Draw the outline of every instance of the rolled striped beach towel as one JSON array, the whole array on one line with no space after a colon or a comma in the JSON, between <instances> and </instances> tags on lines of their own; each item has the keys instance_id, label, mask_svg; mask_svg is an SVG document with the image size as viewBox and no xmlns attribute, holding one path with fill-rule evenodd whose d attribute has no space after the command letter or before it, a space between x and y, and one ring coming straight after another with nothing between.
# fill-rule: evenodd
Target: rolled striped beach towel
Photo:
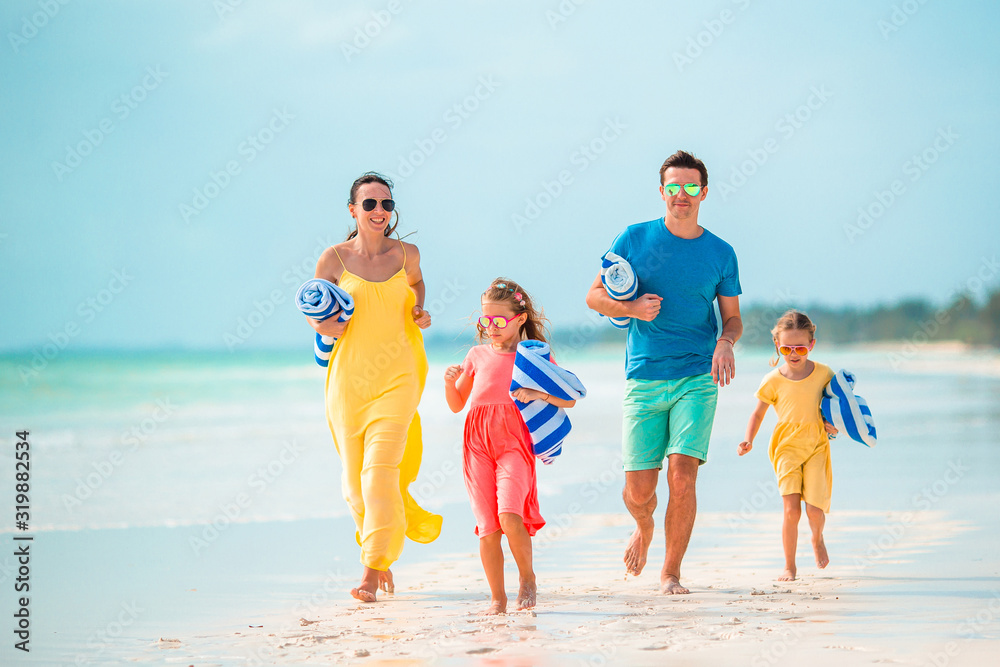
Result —
<instances>
[{"instance_id":1,"label":"rolled striped beach towel","mask_svg":"<svg viewBox=\"0 0 1000 667\"><path fill-rule=\"evenodd\" d=\"M631 266L625 259L612 252L608 251L602 258L601 279L605 289L612 298L619 301L633 300L637 297L638 289L638 282ZM621 329L627 329L631 318L625 317L609 317L610 324Z\"/></svg>"},{"instance_id":2,"label":"rolled striped beach towel","mask_svg":"<svg viewBox=\"0 0 1000 667\"><path fill-rule=\"evenodd\" d=\"M586 389L575 375L552 362L549 345L540 341L529 340L518 343L510 388L511 392L523 387L540 391L565 400L576 400L586 396ZM531 435L535 455L545 464L549 464L562 452L561 444L572 428L565 410L541 400L533 400L525 404L515 399L515 403Z\"/></svg>"},{"instance_id":3,"label":"rolled striped beach towel","mask_svg":"<svg viewBox=\"0 0 1000 667\"><path fill-rule=\"evenodd\" d=\"M841 369L834 376L824 390L821 406L823 417L841 432L846 434L852 439L871 447L876 444L877 436L874 420L866 400L853 392L856 377L851 372Z\"/></svg>"},{"instance_id":4,"label":"rolled striped beach towel","mask_svg":"<svg viewBox=\"0 0 1000 667\"><path fill-rule=\"evenodd\" d=\"M338 286L326 280L313 278L307 281L298 289L295 298L296 305L305 315L317 321L321 322L335 316L339 322L347 322L354 313L354 301L350 294ZM315 337L314 356L316 363L322 367L327 367L336 338L317 333Z\"/></svg>"}]
</instances>

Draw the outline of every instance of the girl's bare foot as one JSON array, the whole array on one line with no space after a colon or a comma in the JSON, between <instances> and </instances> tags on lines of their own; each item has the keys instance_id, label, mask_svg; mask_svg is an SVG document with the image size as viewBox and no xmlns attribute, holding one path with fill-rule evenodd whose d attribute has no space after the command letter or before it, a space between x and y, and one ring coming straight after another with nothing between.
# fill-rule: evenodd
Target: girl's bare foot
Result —
<instances>
[{"instance_id":1,"label":"girl's bare foot","mask_svg":"<svg viewBox=\"0 0 1000 667\"><path fill-rule=\"evenodd\" d=\"M481 616L490 616L504 614L506 613L507 598L501 599L491 599L491 602L488 608L480 613Z\"/></svg>"},{"instance_id":2,"label":"girl's bare foot","mask_svg":"<svg viewBox=\"0 0 1000 667\"><path fill-rule=\"evenodd\" d=\"M830 561L823 537L819 536L818 541L814 539L813 546L817 565L820 569L824 569Z\"/></svg>"},{"instance_id":3,"label":"girl's bare foot","mask_svg":"<svg viewBox=\"0 0 1000 667\"><path fill-rule=\"evenodd\" d=\"M675 595L688 594L690 591L679 583L679 578L671 574L661 576L661 594L668 595Z\"/></svg>"},{"instance_id":4,"label":"girl's bare foot","mask_svg":"<svg viewBox=\"0 0 1000 667\"><path fill-rule=\"evenodd\" d=\"M655 524L651 516L648 520L637 526L628 543L623 559L626 566L627 573L637 576L640 574L646 563L648 551L650 547Z\"/></svg>"},{"instance_id":5,"label":"girl's bare foot","mask_svg":"<svg viewBox=\"0 0 1000 667\"><path fill-rule=\"evenodd\" d=\"M796 568L786 568L782 574L782 575L778 577L777 581L794 581L796 578Z\"/></svg>"},{"instance_id":6,"label":"girl's bare foot","mask_svg":"<svg viewBox=\"0 0 1000 667\"><path fill-rule=\"evenodd\" d=\"M522 581L520 587L516 603L518 610L530 609L534 607L536 603L536 584L534 580L529 581Z\"/></svg>"}]
</instances>

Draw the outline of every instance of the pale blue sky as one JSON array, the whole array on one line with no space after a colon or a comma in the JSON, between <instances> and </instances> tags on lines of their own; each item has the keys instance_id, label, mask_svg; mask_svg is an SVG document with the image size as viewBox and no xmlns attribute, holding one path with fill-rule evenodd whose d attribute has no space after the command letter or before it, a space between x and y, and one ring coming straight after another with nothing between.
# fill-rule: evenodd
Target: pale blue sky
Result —
<instances>
[{"instance_id":1,"label":"pale blue sky","mask_svg":"<svg viewBox=\"0 0 1000 667\"><path fill-rule=\"evenodd\" d=\"M0 147L1 349L33 351L60 337L73 347L226 346L242 318L256 326L236 349L297 345L312 334L290 301L297 285L311 274L319 247L342 239L350 226L345 202L352 179L369 168L400 176L394 194L402 216L400 230L419 246L437 331L459 328L478 306L478 295L495 275L508 274L533 292L557 327L586 321L583 295L598 269L600 256L624 226L663 215L656 174L664 158L681 147L707 162L711 181L700 222L736 247L746 304L776 301L871 304L920 295L941 303L961 285L983 292L1000 286L995 163L1000 150L999 4L990 2L859 0L837 3L731 1L688 3L549 0L510 2L301 2L250 0L67 3L7 0L0 8ZM528 200L540 205L529 225L516 224ZM866 229L856 227L859 207L873 212Z\"/></svg>"}]
</instances>

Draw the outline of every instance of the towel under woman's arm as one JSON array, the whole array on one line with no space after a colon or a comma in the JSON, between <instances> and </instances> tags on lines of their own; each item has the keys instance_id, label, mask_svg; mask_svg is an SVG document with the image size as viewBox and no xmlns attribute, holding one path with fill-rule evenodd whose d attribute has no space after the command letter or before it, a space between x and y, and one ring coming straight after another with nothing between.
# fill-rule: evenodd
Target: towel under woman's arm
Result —
<instances>
[{"instance_id":1,"label":"towel under woman's arm","mask_svg":"<svg viewBox=\"0 0 1000 667\"><path fill-rule=\"evenodd\" d=\"M295 301L297 306L306 316L307 320L317 333L314 343L314 355L316 363L323 367L327 366L332 352L333 346L337 338L342 335L354 311L354 301L350 294L338 286L324 279L313 278L305 282L296 293Z\"/></svg>"}]
</instances>

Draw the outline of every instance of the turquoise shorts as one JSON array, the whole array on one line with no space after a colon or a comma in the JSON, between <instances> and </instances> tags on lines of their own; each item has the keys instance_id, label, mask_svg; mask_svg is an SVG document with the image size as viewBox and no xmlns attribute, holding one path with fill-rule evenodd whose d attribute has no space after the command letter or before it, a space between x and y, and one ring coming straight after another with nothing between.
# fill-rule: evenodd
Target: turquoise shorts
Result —
<instances>
[{"instance_id":1,"label":"turquoise shorts","mask_svg":"<svg viewBox=\"0 0 1000 667\"><path fill-rule=\"evenodd\" d=\"M661 469L665 458L671 454L678 453L699 459L700 463L705 463L716 409L718 389L709 373L672 380L655 380L627 379L623 406L623 467L625 471Z\"/></svg>"}]
</instances>

